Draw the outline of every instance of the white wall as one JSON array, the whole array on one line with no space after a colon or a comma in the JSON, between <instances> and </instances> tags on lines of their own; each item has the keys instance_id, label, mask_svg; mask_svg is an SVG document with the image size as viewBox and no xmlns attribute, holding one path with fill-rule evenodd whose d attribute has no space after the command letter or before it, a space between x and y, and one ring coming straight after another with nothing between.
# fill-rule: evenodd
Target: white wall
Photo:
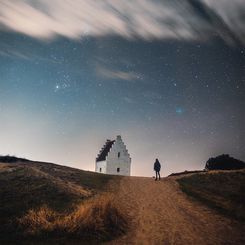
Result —
<instances>
[{"instance_id":1,"label":"white wall","mask_svg":"<svg viewBox=\"0 0 245 245\"><path fill-rule=\"evenodd\" d=\"M126 148L126 147L121 138L121 136L117 136L116 140L113 145L106 159L107 163L106 172L108 174L121 175L130 176L131 160L130 156ZM117 168L121 169L120 170L120 172L117 172ZM118 158L118 153L120 153L120 155Z\"/></svg>"},{"instance_id":2,"label":"white wall","mask_svg":"<svg viewBox=\"0 0 245 245\"><path fill-rule=\"evenodd\" d=\"M99 173L106 173L106 161L98 161L100 162L96 162L96 167L95 171ZM101 172L100 170L101 167Z\"/></svg>"}]
</instances>

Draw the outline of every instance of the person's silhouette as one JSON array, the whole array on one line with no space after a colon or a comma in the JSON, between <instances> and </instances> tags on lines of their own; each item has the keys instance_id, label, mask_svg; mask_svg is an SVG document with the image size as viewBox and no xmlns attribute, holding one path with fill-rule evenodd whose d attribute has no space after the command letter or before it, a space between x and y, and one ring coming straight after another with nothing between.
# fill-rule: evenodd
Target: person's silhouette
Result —
<instances>
[{"instance_id":1,"label":"person's silhouette","mask_svg":"<svg viewBox=\"0 0 245 245\"><path fill-rule=\"evenodd\" d=\"M158 159L157 158L154 164L154 169L156 173L156 177L155 180L157 180L157 177L160 181L160 175L161 165Z\"/></svg>"}]
</instances>

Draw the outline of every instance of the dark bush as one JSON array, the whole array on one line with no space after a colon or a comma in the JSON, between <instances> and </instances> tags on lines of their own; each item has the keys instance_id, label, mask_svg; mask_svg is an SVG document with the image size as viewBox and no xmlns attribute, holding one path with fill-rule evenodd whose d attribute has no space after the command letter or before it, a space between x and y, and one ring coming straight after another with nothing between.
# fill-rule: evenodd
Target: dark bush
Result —
<instances>
[{"instance_id":1,"label":"dark bush","mask_svg":"<svg viewBox=\"0 0 245 245\"><path fill-rule=\"evenodd\" d=\"M234 170L241 169L245 168L245 162L241 161L229 156L228 154L224 154L213 158L211 158L206 162L205 169L208 170Z\"/></svg>"},{"instance_id":2,"label":"dark bush","mask_svg":"<svg viewBox=\"0 0 245 245\"><path fill-rule=\"evenodd\" d=\"M12 156L6 155L8 156L0 156L0 162L5 163L13 163L20 162L24 162L28 161L27 159L15 157L16 156Z\"/></svg>"}]
</instances>

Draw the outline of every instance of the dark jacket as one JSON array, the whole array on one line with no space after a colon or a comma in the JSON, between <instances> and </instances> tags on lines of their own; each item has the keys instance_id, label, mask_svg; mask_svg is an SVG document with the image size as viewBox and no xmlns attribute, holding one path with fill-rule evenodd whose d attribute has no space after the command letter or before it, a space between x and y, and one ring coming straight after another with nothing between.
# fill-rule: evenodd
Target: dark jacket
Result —
<instances>
[{"instance_id":1,"label":"dark jacket","mask_svg":"<svg viewBox=\"0 0 245 245\"><path fill-rule=\"evenodd\" d=\"M156 171L160 171L161 167L161 165L159 161L157 159L154 164L154 170Z\"/></svg>"}]
</instances>

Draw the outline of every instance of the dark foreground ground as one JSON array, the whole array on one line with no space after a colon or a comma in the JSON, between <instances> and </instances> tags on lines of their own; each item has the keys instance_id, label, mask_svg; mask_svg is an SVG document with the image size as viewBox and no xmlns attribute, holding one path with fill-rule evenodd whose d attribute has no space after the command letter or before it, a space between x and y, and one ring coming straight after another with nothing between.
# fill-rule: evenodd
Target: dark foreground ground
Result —
<instances>
[{"instance_id":1,"label":"dark foreground ground","mask_svg":"<svg viewBox=\"0 0 245 245\"><path fill-rule=\"evenodd\" d=\"M224 171L186 174L164 178L159 183L151 178L110 176L83 171L49 163L31 162L17 162L13 163L0 163L0 244L133 244L245 244L245 202L244 198L245 184L245 171Z\"/></svg>"}]
</instances>

